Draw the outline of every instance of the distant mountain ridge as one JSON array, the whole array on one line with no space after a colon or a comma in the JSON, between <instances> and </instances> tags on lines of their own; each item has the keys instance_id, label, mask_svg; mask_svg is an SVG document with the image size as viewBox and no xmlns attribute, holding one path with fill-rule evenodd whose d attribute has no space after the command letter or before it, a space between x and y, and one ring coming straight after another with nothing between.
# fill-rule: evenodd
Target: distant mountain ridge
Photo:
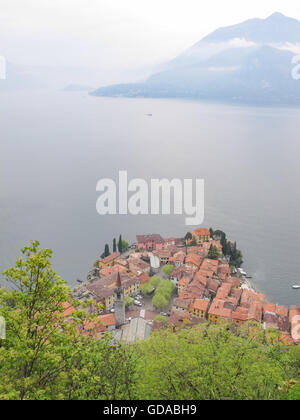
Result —
<instances>
[{"instance_id":1,"label":"distant mountain ridge","mask_svg":"<svg viewBox=\"0 0 300 420\"><path fill-rule=\"evenodd\" d=\"M277 12L265 19L251 19L239 24L223 28L220 28L202 39L205 42L214 42L227 41L233 38L243 38L247 41L266 43L287 43L285 42L295 43L300 42L300 22L294 18L287 17L280 13Z\"/></svg>"},{"instance_id":2,"label":"distant mountain ridge","mask_svg":"<svg viewBox=\"0 0 300 420\"><path fill-rule=\"evenodd\" d=\"M300 105L300 80L295 80L292 76L293 65L292 60L300 46L300 21L287 17L279 13L275 13L265 19L251 19L239 24L218 29L205 37L182 54L167 63L166 69L149 77L144 83L136 83L115 85L102 87L90 93L97 96L152 97L170 97L200 99L272 105Z\"/></svg>"}]
</instances>

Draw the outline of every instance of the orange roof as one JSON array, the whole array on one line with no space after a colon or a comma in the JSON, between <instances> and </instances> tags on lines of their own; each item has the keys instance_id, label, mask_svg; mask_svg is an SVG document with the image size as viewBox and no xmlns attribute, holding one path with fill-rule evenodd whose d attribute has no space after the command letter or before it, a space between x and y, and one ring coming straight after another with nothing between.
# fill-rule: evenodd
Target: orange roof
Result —
<instances>
[{"instance_id":1,"label":"orange roof","mask_svg":"<svg viewBox=\"0 0 300 420\"><path fill-rule=\"evenodd\" d=\"M178 251L180 252L175 253L173 257L174 261L178 261L183 262L186 255L183 251Z\"/></svg>"},{"instance_id":2,"label":"orange roof","mask_svg":"<svg viewBox=\"0 0 300 420\"><path fill-rule=\"evenodd\" d=\"M203 261L202 266L201 264L201 269L206 270L212 271L216 273L217 272L218 262L217 260L214 260L206 258Z\"/></svg>"},{"instance_id":3,"label":"orange roof","mask_svg":"<svg viewBox=\"0 0 300 420\"><path fill-rule=\"evenodd\" d=\"M112 313L110 314L100 315L98 318L100 321L105 327L115 325L116 323L115 319L115 315Z\"/></svg>"},{"instance_id":4,"label":"orange roof","mask_svg":"<svg viewBox=\"0 0 300 420\"><path fill-rule=\"evenodd\" d=\"M233 319L245 321L248 320L248 309L243 307L237 307L235 311L233 312L232 313L232 317Z\"/></svg>"},{"instance_id":5,"label":"orange roof","mask_svg":"<svg viewBox=\"0 0 300 420\"><path fill-rule=\"evenodd\" d=\"M288 308L285 307L280 305L276 305L276 314L279 316L284 317L288 317Z\"/></svg>"},{"instance_id":6,"label":"orange roof","mask_svg":"<svg viewBox=\"0 0 300 420\"><path fill-rule=\"evenodd\" d=\"M194 281L200 282L200 283L206 287L207 283L207 278L204 274L204 273L201 272L201 270L197 272L196 273L194 277Z\"/></svg>"},{"instance_id":7,"label":"orange roof","mask_svg":"<svg viewBox=\"0 0 300 420\"><path fill-rule=\"evenodd\" d=\"M196 294L191 291L187 291L185 288L179 295L179 299L194 299L198 297Z\"/></svg>"},{"instance_id":8,"label":"orange roof","mask_svg":"<svg viewBox=\"0 0 300 420\"><path fill-rule=\"evenodd\" d=\"M205 228L198 228L193 231L192 230L192 234L193 234L197 236L206 236L210 235L210 233L209 229Z\"/></svg>"},{"instance_id":9,"label":"orange roof","mask_svg":"<svg viewBox=\"0 0 300 420\"><path fill-rule=\"evenodd\" d=\"M100 275L105 276L107 276L115 272L123 272L125 273L127 271L126 267L125 267L121 265L117 264L112 267L104 267L99 271Z\"/></svg>"},{"instance_id":10,"label":"orange roof","mask_svg":"<svg viewBox=\"0 0 300 420\"><path fill-rule=\"evenodd\" d=\"M119 257L120 257L120 253L119 252L115 252L106 257L100 260L100 262L104 263L104 264L109 262Z\"/></svg>"},{"instance_id":11,"label":"orange roof","mask_svg":"<svg viewBox=\"0 0 300 420\"><path fill-rule=\"evenodd\" d=\"M203 311L207 311L208 308L210 303L208 300L200 299L195 299L191 304L190 308L193 310L193 309Z\"/></svg>"},{"instance_id":12,"label":"orange roof","mask_svg":"<svg viewBox=\"0 0 300 420\"><path fill-rule=\"evenodd\" d=\"M231 318L232 310L228 308L225 307L226 302L222 300L215 298L212 303L211 305L208 313L211 315L220 316L218 317L230 319Z\"/></svg>"},{"instance_id":13,"label":"orange roof","mask_svg":"<svg viewBox=\"0 0 300 420\"><path fill-rule=\"evenodd\" d=\"M184 286L188 285L189 281L190 281L190 277L186 276L184 276L179 280L178 285L181 286L186 287Z\"/></svg>"},{"instance_id":14,"label":"orange roof","mask_svg":"<svg viewBox=\"0 0 300 420\"><path fill-rule=\"evenodd\" d=\"M266 302L264 305L264 312L276 313L276 305L271 303Z\"/></svg>"},{"instance_id":15,"label":"orange roof","mask_svg":"<svg viewBox=\"0 0 300 420\"><path fill-rule=\"evenodd\" d=\"M258 302L263 303L265 298L265 297L263 294L257 293L247 289L243 289L241 300L241 306L247 307L253 302Z\"/></svg>"},{"instance_id":16,"label":"orange roof","mask_svg":"<svg viewBox=\"0 0 300 420\"><path fill-rule=\"evenodd\" d=\"M202 261L202 257L200 255L196 254L193 254L191 253L187 255L185 262L185 264L192 264L198 267L200 267L201 261Z\"/></svg>"},{"instance_id":17,"label":"orange roof","mask_svg":"<svg viewBox=\"0 0 300 420\"><path fill-rule=\"evenodd\" d=\"M75 310L75 308L68 302L64 302L61 304L64 310L63 311L63 316L65 317L69 317Z\"/></svg>"},{"instance_id":18,"label":"orange roof","mask_svg":"<svg viewBox=\"0 0 300 420\"><path fill-rule=\"evenodd\" d=\"M150 280L150 277L144 272L142 273L138 276L138 280L139 279L141 285L145 284L146 283Z\"/></svg>"}]
</instances>

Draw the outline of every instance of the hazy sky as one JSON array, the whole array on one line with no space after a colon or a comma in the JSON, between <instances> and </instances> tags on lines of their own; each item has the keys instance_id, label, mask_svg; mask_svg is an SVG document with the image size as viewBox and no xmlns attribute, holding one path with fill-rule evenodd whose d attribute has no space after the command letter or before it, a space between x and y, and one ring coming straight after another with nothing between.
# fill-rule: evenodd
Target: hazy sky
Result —
<instances>
[{"instance_id":1,"label":"hazy sky","mask_svg":"<svg viewBox=\"0 0 300 420\"><path fill-rule=\"evenodd\" d=\"M136 69L158 64L175 56L218 27L234 24L253 17L264 18L277 11L300 20L300 3L295 0L210 0L206 1L196 0L0 0L0 54L12 62L31 65L96 66L106 71Z\"/></svg>"}]
</instances>

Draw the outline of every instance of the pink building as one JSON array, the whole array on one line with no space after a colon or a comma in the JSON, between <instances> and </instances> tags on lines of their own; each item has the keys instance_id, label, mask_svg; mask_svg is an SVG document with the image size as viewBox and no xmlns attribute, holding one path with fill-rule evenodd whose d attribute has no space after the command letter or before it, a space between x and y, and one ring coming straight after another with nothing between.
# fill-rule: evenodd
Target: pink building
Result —
<instances>
[{"instance_id":1,"label":"pink building","mask_svg":"<svg viewBox=\"0 0 300 420\"><path fill-rule=\"evenodd\" d=\"M150 234L148 235L138 235L136 236L137 242L137 248L139 249L154 250L162 250L164 246L164 239L158 234Z\"/></svg>"}]
</instances>

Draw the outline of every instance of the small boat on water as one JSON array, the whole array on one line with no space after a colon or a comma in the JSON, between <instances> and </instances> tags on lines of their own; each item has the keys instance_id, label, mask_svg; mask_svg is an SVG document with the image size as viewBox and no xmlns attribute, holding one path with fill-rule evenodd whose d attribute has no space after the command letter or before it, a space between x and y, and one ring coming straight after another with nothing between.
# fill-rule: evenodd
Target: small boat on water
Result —
<instances>
[{"instance_id":1,"label":"small boat on water","mask_svg":"<svg viewBox=\"0 0 300 420\"><path fill-rule=\"evenodd\" d=\"M300 289L300 285L293 285L292 288L295 289Z\"/></svg>"}]
</instances>

